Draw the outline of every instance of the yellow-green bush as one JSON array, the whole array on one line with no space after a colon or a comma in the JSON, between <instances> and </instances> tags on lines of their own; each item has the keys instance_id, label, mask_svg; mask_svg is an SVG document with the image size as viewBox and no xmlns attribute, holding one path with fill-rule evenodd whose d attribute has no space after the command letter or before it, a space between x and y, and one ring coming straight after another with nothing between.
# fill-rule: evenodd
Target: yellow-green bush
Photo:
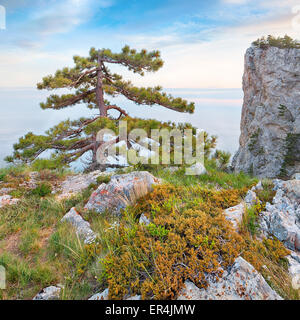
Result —
<instances>
[{"instance_id":1,"label":"yellow-green bush","mask_svg":"<svg viewBox=\"0 0 300 320\"><path fill-rule=\"evenodd\" d=\"M142 294L143 299L174 299L186 279L190 279L200 287L207 287L205 274L210 274L219 277L222 273L220 267L228 267L241 252L244 244L242 237L234 231L231 225L221 214L225 203L229 206L238 203L240 191L233 190L209 192L196 187L190 188L177 188L170 185L156 187L154 192L139 200L136 206L128 209L126 213L127 219L123 219L113 239L112 249L102 262L105 268L105 277L109 285L110 299L121 299L127 294ZM134 222L133 217L137 219L143 213L153 221L148 227Z\"/></svg>"}]
</instances>

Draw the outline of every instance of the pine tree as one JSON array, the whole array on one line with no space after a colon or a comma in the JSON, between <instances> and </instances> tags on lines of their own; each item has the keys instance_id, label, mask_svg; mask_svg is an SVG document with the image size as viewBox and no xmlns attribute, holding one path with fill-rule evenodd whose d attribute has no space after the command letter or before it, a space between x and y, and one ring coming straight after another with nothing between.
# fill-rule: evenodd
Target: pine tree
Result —
<instances>
[{"instance_id":1,"label":"pine tree","mask_svg":"<svg viewBox=\"0 0 300 320\"><path fill-rule=\"evenodd\" d=\"M124 109L106 100L106 96L115 97L121 95L138 105L159 105L174 111L194 113L194 104L180 98L175 98L163 92L161 87L136 87L129 81L123 79L121 75L110 72L108 65L120 65L135 73L143 76L145 72L154 72L164 66L159 51L148 52L144 49L138 52L126 45L120 53L114 53L108 49L97 50L91 47L88 57L73 56L75 66L71 68L66 67L52 75L44 77L41 82L36 85L39 90L69 89L71 93L62 95L52 94L47 98L46 102L40 104L42 109L52 109L57 110L83 103L89 108L97 110L97 117L81 118L75 121L67 120L60 123L47 131L45 135L36 135L30 132L20 139L18 143L14 145L14 154L5 159L9 162L22 162L31 163L47 150L56 150L51 159L58 164L68 164L78 159L88 152L92 153L92 164L96 164L96 152L101 142L96 142L96 134L100 129L107 128L114 130L117 134L117 124L120 119L125 119L130 122L129 126L134 127L149 128L159 126L158 122L153 121L130 118ZM119 117L115 120L109 113L110 109L119 111ZM164 124L173 128L176 124ZM119 142L118 136L113 142Z\"/></svg>"}]
</instances>

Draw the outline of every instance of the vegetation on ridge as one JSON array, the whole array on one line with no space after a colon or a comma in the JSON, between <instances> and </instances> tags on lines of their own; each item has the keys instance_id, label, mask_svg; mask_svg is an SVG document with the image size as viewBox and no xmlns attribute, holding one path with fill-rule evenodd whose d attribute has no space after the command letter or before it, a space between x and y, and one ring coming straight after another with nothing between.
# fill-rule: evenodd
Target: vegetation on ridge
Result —
<instances>
[{"instance_id":1,"label":"vegetation on ridge","mask_svg":"<svg viewBox=\"0 0 300 320\"><path fill-rule=\"evenodd\" d=\"M287 34L283 37L275 37L271 35L268 35L270 36L260 38L253 42L252 44L257 47L264 49L271 47L275 47L283 49L286 48L293 48L300 49L300 42L299 40L295 40L290 37Z\"/></svg>"},{"instance_id":2,"label":"vegetation on ridge","mask_svg":"<svg viewBox=\"0 0 300 320\"><path fill-rule=\"evenodd\" d=\"M61 299L85 299L109 286L111 298L115 299L136 293L142 294L144 299L175 299L185 279L190 279L203 288L207 284L204 274L209 273L216 277L221 276L217 266L227 267L240 254L265 276L271 286L285 298L298 298L297 293L291 289L286 267L285 257L287 251L279 241L269 239L262 243L257 240L247 227L238 235L221 213L224 209L239 203L249 188L257 183L257 179L242 174L231 174L219 169L219 164L215 158L206 161L207 173L201 176L185 176L183 167L174 173L164 168L152 168L152 173L166 181L163 185L156 187L154 192L139 200L135 206L127 208L119 219L108 212L102 215L92 211L83 210L84 205L97 185L91 185L87 190L68 200L58 201L53 194L42 195L29 193L23 190L18 204L0 208L0 262L7 270L7 290L0 290L0 298L5 299L30 299L44 287L61 283L64 287L61 294ZM95 244L85 245L68 224L59 222L64 214L73 206L91 224L92 228L99 236ZM6 184L18 190L17 182L27 181L30 168L22 167L6 171ZM38 184L49 183L53 186L63 177L60 171L40 170L38 177ZM266 202L272 195L268 190L272 185L264 183L265 191L261 191L260 198ZM139 224L139 216L143 213L151 220L151 225L147 227ZM99 179L98 184L109 181Z\"/></svg>"}]
</instances>

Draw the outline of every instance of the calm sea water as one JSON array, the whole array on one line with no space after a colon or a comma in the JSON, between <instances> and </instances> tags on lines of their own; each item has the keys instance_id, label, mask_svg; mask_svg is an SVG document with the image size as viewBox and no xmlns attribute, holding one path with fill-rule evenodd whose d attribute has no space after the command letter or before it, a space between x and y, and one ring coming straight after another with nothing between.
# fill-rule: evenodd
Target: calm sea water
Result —
<instances>
[{"instance_id":1,"label":"calm sea water","mask_svg":"<svg viewBox=\"0 0 300 320\"><path fill-rule=\"evenodd\" d=\"M203 129L210 133L218 136L218 148L233 153L237 150L240 130L240 121L243 93L241 89L167 89L166 91L175 96L179 96L196 103L195 114L183 114L157 106L152 107L135 105L123 98L117 98L112 101L129 111L129 115L144 118L152 118L163 121L186 122L192 123L195 127ZM0 167L5 165L3 158L12 153L12 145L17 142L19 137L30 131L39 134L43 134L46 130L60 121L68 119L76 119L82 116L94 115L96 111L92 111L81 105L76 106L57 111L49 110L43 110L39 107L39 103L45 100L49 93L30 88L0 88L0 106L1 110L0 125Z\"/></svg>"}]
</instances>

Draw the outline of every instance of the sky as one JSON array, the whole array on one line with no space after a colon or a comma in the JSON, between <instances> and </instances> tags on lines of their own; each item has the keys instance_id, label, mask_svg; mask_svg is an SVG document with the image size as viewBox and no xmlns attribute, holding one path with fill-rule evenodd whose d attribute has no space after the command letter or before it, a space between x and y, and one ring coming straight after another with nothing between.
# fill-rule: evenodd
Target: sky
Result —
<instances>
[{"instance_id":1,"label":"sky","mask_svg":"<svg viewBox=\"0 0 300 320\"><path fill-rule=\"evenodd\" d=\"M157 83L167 88L240 88L243 69L243 58L246 48L259 37L270 34L277 35L288 34L296 38L300 33L300 0L184 0L153 0L149 1L129 0L0 0L0 4L6 9L6 30L0 30L0 87L34 87L41 78L66 65L72 65L72 58L75 54L86 55L90 47L109 48L118 51L126 44L136 48L157 49L161 51L165 66L159 72L140 78L129 75L138 84L152 85Z\"/></svg>"},{"instance_id":2,"label":"sky","mask_svg":"<svg viewBox=\"0 0 300 320\"><path fill-rule=\"evenodd\" d=\"M197 127L219 136L218 148L234 153L238 147L240 119L243 100L242 79L244 64L244 53L254 40L264 35L282 36L287 34L295 38L300 38L300 0L154 0L148 1L131 0L0 0L0 164L3 165L3 157L11 153L13 143L17 142L18 138L29 131L40 134L57 123L68 118L75 119L81 116L87 116L88 111L82 105L60 111L44 110L39 109L39 103L45 100L49 92L38 91L35 86L42 78L66 66L72 67L72 56L77 55L87 56L90 47L109 48L118 53L125 44L137 49L160 50L165 66L156 73L147 74L143 77L129 73L121 67L117 70L137 85L146 86L162 85L170 93L195 102L196 106L195 114L189 115L178 113L159 107L148 108L143 106L138 107L124 100L117 101L134 116L181 122L190 122Z\"/></svg>"}]
</instances>

